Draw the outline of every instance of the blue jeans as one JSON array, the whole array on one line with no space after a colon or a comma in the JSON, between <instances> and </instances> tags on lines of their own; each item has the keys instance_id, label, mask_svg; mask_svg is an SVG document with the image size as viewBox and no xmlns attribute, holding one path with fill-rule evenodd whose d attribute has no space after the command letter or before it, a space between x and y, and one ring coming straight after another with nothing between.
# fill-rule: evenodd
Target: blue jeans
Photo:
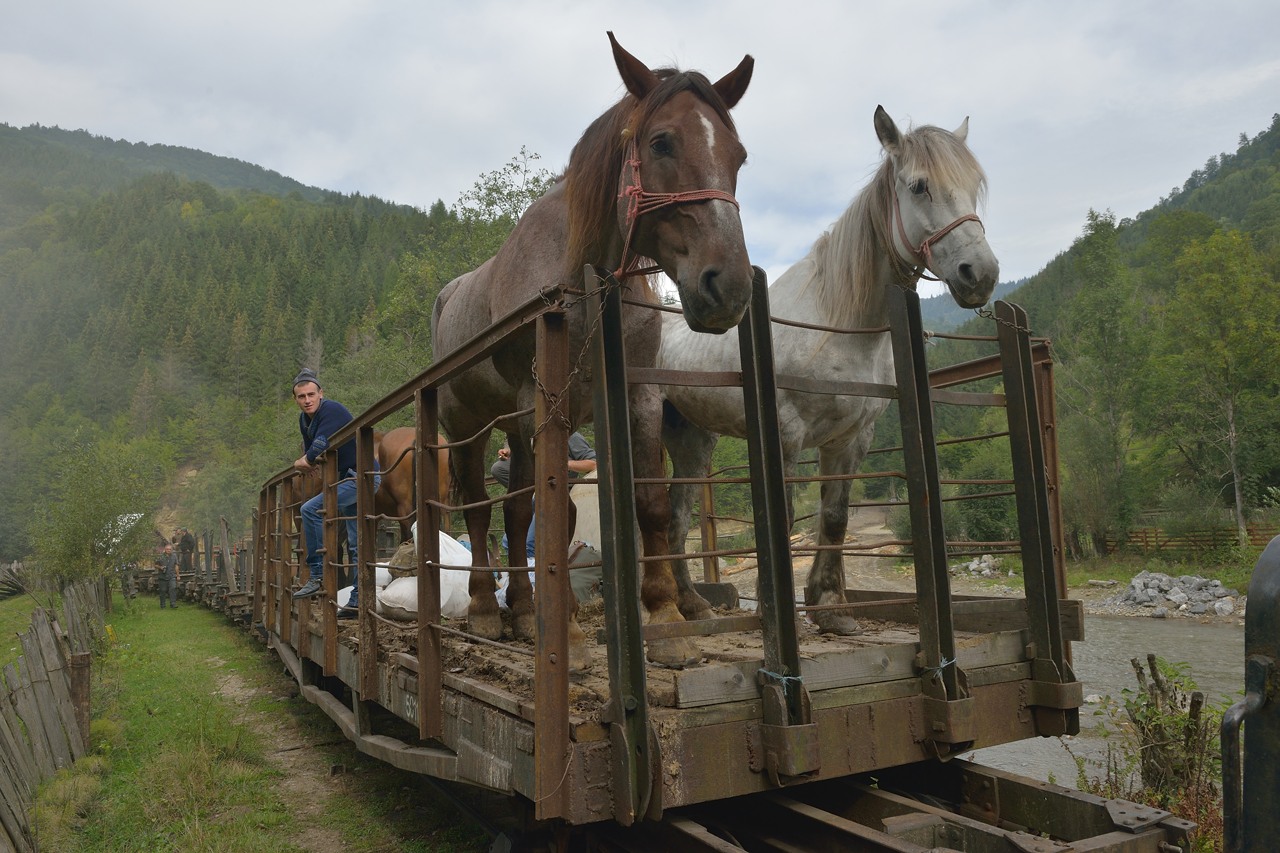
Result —
<instances>
[{"instance_id":1,"label":"blue jeans","mask_svg":"<svg viewBox=\"0 0 1280 853\"><path fill-rule=\"evenodd\" d=\"M321 581L323 576L323 556L318 551L323 545L323 517L324 491L303 503L301 510L302 523L307 555L306 560L312 580ZM338 483L336 488L338 515L352 517L347 520L348 547L353 557L357 554L358 530L358 521L355 517L357 504L357 487L355 478L347 478ZM380 485L380 475L374 474L374 492ZM357 590L353 589L349 606L355 606ZM357 567L353 584L357 589L359 573Z\"/></svg>"},{"instance_id":2,"label":"blue jeans","mask_svg":"<svg viewBox=\"0 0 1280 853\"><path fill-rule=\"evenodd\" d=\"M531 566L533 565L535 550L535 537L536 517L531 519L526 539L526 548L527 564ZM501 544L504 549L508 549L508 538L505 532L504 533Z\"/></svg>"}]
</instances>

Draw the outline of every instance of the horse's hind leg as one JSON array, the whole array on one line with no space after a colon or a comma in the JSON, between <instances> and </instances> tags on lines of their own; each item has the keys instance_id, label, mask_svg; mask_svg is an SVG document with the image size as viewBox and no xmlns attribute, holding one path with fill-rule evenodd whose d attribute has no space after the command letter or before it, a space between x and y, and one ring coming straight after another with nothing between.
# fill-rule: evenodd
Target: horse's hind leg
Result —
<instances>
[{"instance_id":1,"label":"horse's hind leg","mask_svg":"<svg viewBox=\"0 0 1280 853\"><path fill-rule=\"evenodd\" d=\"M491 571L472 571L469 581L468 627L470 632L485 639L496 640L502 637L502 623L496 599L496 585ZM452 459L466 503L483 502L487 497L484 487L484 451L487 441L482 437L456 448ZM490 506L465 509L464 514L472 545L472 565L475 570L490 565L484 544L487 540L490 518ZM419 527L420 536L437 535L435 531L428 531Z\"/></svg>"},{"instance_id":2,"label":"horse's hind leg","mask_svg":"<svg viewBox=\"0 0 1280 853\"><path fill-rule=\"evenodd\" d=\"M689 422L668 403L664 406L663 441L672 462L674 478L702 477L706 472L718 437ZM668 543L673 552L683 553L691 523L693 501L699 489L695 484L671 484L668 491L672 516L668 527ZM688 620L711 619L713 615L709 603L694 588L687 559L675 557L672 561L672 569L677 587L677 604L682 615Z\"/></svg>"}]
</instances>

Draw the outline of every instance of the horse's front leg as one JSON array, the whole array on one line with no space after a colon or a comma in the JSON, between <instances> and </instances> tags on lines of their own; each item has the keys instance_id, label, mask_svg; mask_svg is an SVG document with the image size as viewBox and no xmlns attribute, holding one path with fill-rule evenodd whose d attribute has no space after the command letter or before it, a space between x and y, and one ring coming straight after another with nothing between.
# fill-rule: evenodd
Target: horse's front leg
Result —
<instances>
[{"instance_id":1,"label":"horse's front leg","mask_svg":"<svg viewBox=\"0 0 1280 853\"><path fill-rule=\"evenodd\" d=\"M717 439L715 435L695 426L668 404L664 408L663 443L672 461L673 477L678 479L703 476L707 470ZM673 483L668 490L670 505L670 522L668 528L668 544L673 553L684 553L691 522L693 502L699 487L695 485ZM695 590L687 559L677 558L671 562L678 592L677 604L682 615L688 620L711 619L714 615L707 600ZM703 507L703 513L708 512L710 507Z\"/></svg>"},{"instance_id":2,"label":"horse's front leg","mask_svg":"<svg viewBox=\"0 0 1280 853\"><path fill-rule=\"evenodd\" d=\"M571 587L568 594L569 602L568 640L569 667L570 673L584 673L592 668L593 663L588 649L587 638L578 621L579 602ZM568 541L573 542L577 519L577 508L571 498L567 503L568 517ZM568 554L564 555L567 564Z\"/></svg>"},{"instance_id":3,"label":"horse's front leg","mask_svg":"<svg viewBox=\"0 0 1280 853\"><path fill-rule=\"evenodd\" d=\"M846 604L843 550L825 550L820 546L837 545L843 546L848 526L851 481L847 479L823 480L820 491L820 513L818 535L819 548L808 576L805 589L805 602L809 605ZM832 451L824 448L819 450L819 468L822 475L847 475L853 473L865 452L858 454L855 448ZM860 633L858 624L848 611L834 610L820 610L810 614L822 632L849 635Z\"/></svg>"},{"instance_id":4,"label":"horse's front leg","mask_svg":"<svg viewBox=\"0 0 1280 853\"><path fill-rule=\"evenodd\" d=\"M508 581L507 602L512 612L513 634L520 639L533 639L536 635L536 620L531 579L527 568L531 567L526 548L527 536L533 521L534 508L532 495L526 494L505 501L503 506L504 522L508 543ZM516 491L533 485L534 476L533 457L528 441L520 435L509 434L508 443L511 449L511 462L509 478L509 491Z\"/></svg>"},{"instance_id":5,"label":"horse's front leg","mask_svg":"<svg viewBox=\"0 0 1280 853\"><path fill-rule=\"evenodd\" d=\"M631 419L634 475L638 478L661 478L665 476L661 455L660 436L661 403L655 393L633 395L631 403ZM646 484L636 486L636 511L645 556L668 556L670 552L667 535L671 514L671 507L667 489L659 485ZM645 563L641 585L641 600L647 612L649 624L664 624L685 621L677 605L678 592L670 558ZM698 648L689 638L677 637L650 640L647 645L647 658L656 664L672 667L683 667L697 663L701 656Z\"/></svg>"}]
</instances>

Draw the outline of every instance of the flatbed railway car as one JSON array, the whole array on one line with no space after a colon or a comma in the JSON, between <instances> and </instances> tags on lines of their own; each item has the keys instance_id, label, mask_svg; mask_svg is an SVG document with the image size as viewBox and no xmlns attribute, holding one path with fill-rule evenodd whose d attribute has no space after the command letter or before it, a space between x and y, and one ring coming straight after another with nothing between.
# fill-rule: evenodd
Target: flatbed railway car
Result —
<instances>
[{"instance_id":1,"label":"flatbed railway car","mask_svg":"<svg viewBox=\"0 0 1280 853\"><path fill-rule=\"evenodd\" d=\"M774 383L805 381L815 393L850 393L831 382L773 375L767 289L759 271L752 306L741 330L744 385L755 433L749 438L759 594L755 604L723 596L715 619L664 625L641 625L634 510L629 502L626 384L656 377L626 370L617 331L621 297L608 278L586 271L583 292L549 291L371 407L333 440L357 440L360 544L352 560L362 589L373 590L378 524L397 520L373 514L374 430L406 408L418 429L415 505L420 531L438 530L443 514L460 509L438 491L437 449L436 390L489 353L500 338L533 324L539 341L539 447L563 447L570 425L547 414L579 369L593 370L596 430L609 438L600 453L603 600L583 607L578 618L594 643L588 672L569 672L566 635L571 614L564 464L535 484L540 527L535 564L538 633L535 641L489 641L468 634L465 621L440 617L440 556L434 536L421 536L416 559L418 619L408 624L379 616L372 595L361 595L357 620L338 619L339 519L331 497L325 524L325 594L313 600L290 598L303 577L299 481L287 470L268 481L261 492L248 559L250 616L303 690L362 751L398 767L507 796L522 819L505 841L506 849L1184 850L1195 827L1158 810L1098 798L974 765L957 757L976 748L1078 731L1082 690L1071 669L1070 643L1083 637L1082 609L1064 596L1057 505L1051 361L1017 306L997 302L994 319L996 355L929 373L917 295L904 289L891 300L897 384L856 389L897 400L902 429L901 466L912 533L894 552L914 565L916 591L847 590L847 605L865 629L855 637L818 633L795 602L784 479L770 404ZM939 404L997 406L1006 410L1015 482L1002 487L1017 502L1020 538L1008 547L1021 559L1026 594L1021 598L959 597L950 592L932 411ZM684 670L646 665L644 641L673 634L696 638L703 661ZM562 320L568 301L585 299L594 315L591 350L570 354ZM956 390L990 375L1003 378L1003 392ZM328 460L324 487L330 497L337 467ZM711 568L704 591L725 592ZM713 548L701 555L712 568L724 553Z\"/></svg>"}]
</instances>

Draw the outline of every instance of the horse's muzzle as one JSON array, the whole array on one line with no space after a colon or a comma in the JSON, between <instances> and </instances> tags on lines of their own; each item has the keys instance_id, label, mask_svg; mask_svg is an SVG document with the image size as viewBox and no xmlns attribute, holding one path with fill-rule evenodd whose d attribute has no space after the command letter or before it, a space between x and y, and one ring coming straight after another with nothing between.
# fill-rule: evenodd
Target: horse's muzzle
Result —
<instances>
[{"instance_id":1,"label":"horse's muzzle","mask_svg":"<svg viewBox=\"0 0 1280 853\"><path fill-rule=\"evenodd\" d=\"M954 275L945 280L955 302L963 308L979 308L986 304L990 299L998 281L999 273L998 263L993 257L989 263L963 263L959 264Z\"/></svg>"},{"instance_id":2,"label":"horse's muzzle","mask_svg":"<svg viewBox=\"0 0 1280 853\"><path fill-rule=\"evenodd\" d=\"M709 265L701 270L697 277L696 286L690 288L682 277L678 284L686 322L693 331L704 333L721 334L737 326L745 314L750 301L752 279L749 266L746 274L728 274L719 266Z\"/></svg>"}]
</instances>

